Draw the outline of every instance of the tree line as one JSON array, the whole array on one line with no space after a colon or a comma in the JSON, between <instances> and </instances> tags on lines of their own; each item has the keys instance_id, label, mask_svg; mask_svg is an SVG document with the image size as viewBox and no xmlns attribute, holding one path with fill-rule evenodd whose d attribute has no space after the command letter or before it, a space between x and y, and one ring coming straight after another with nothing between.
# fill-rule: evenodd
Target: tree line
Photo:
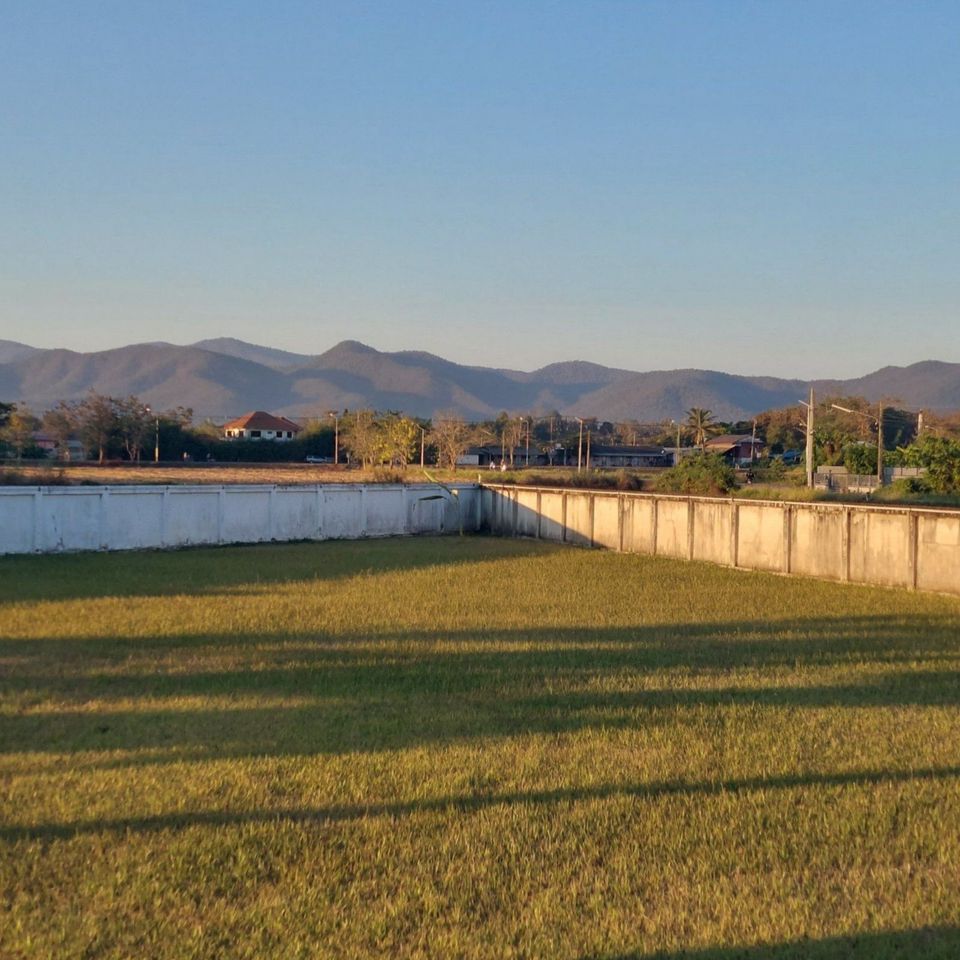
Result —
<instances>
[{"instance_id":1,"label":"tree line","mask_svg":"<svg viewBox=\"0 0 960 960\"><path fill-rule=\"evenodd\" d=\"M18 458L43 457L49 452L37 446L36 433L42 431L60 459L69 459L70 441L81 443L84 455L98 460L201 459L253 461L300 460L312 455L368 467L383 466L400 469L422 462L455 469L459 458L472 446L499 449L499 459L514 467L517 450L526 449L552 463L563 462L562 451L575 452L582 436L597 444L701 447L719 433L755 436L771 454L805 449L806 412L800 404L766 411L749 420L721 421L707 408L691 407L682 419L651 422L568 417L557 411L545 414L502 412L492 419L470 423L454 412L421 419L396 411L355 410L307 420L297 440L281 443L224 439L221 428L209 422L195 424L189 407L156 411L136 396L117 398L92 391L81 400L61 402L40 416L16 403L0 403L0 451ZM925 416L923 436L918 437L918 414L892 405L883 405L883 444L888 462L924 466L938 489L960 489L960 413ZM853 473L873 473L877 465L876 407L857 397L828 397L816 405L814 440L815 464L844 464Z\"/></svg>"}]
</instances>

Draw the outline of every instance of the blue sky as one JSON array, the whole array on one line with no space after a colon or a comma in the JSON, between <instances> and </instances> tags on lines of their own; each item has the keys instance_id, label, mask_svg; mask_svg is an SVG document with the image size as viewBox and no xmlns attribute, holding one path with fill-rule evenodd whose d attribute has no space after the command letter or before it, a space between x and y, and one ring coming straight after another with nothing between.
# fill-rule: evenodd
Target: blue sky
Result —
<instances>
[{"instance_id":1,"label":"blue sky","mask_svg":"<svg viewBox=\"0 0 960 960\"><path fill-rule=\"evenodd\" d=\"M158 339L182 343L223 334L302 352L319 352L348 337L384 349L426 349L461 362L524 368L573 357L640 370L690 366L801 377L849 376L929 358L960 361L960 3L852 2L397 2L10 2L0 5L0 338L87 350Z\"/></svg>"}]
</instances>

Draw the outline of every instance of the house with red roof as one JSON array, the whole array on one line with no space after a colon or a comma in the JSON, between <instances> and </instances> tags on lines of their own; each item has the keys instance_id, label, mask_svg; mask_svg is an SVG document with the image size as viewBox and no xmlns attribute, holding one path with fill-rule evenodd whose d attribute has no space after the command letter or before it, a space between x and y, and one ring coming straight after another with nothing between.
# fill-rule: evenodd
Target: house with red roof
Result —
<instances>
[{"instance_id":1,"label":"house with red roof","mask_svg":"<svg viewBox=\"0 0 960 960\"><path fill-rule=\"evenodd\" d=\"M224 437L229 440L261 440L284 441L292 440L302 429L298 424L284 417L278 417L263 411L253 411L227 423L224 427Z\"/></svg>"}]
</instances>

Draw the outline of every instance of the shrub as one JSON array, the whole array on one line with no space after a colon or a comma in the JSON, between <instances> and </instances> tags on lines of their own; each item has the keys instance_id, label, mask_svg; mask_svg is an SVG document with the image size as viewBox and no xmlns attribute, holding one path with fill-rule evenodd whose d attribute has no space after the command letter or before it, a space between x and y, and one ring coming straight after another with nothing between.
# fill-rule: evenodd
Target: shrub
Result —
<instances>
[{"instance_id":1,"label":"shrub","mask_svg":"<svg viewBox=\"0 0 960 960\"><path fill-rule=\"evenodd\" d=\"M738 486L734 469L718 455L699 454L681 460L679 464L664 472L657 480L656 489L663 492L694 494L723 494L731 492Z\"/></svg>"},{"instance_id":2,"label":"shrub","mask_svg":"<svg viewBox=\"0 0 960 960\"><path fill-rule=\"evenodd\" d=\"M859 443L851 443L843 448L843 464L851 474L870 475L877 473L877 448L871 445Z\"/></svg>"},{"instance_id":3,"label":"shrub","mask_svg":"<svg viewBox=\"0 0 960 960\"><path fill-rule=\"evenodd\" d=\"M911 466L925 467L927 471L925 479L928 489L936 493L954 493L960 491L960 442L924 433L922 438L901 451L903 456L904 463Z\"/></svg>"},{"instance_id":4,"label":"shrub","mask_svg":"<svg viewBox=\"0 0 960 960\"><path fill-rule=\"evenodd\" d=\"M372 481L376 483L393 484L402 484L407 482L407 477L403 472L394 468L383 466L376 466L372 472Z\"/></svg>"},{"instance_id":5,"label":"shrub","mask_svg":"<svg viewBox=\"0 0 960 960\"><path fill-rule=\"evenodd\" d=\"M39 468L26 472L9 468L0 468L0 486L50 486L71 485L71 481L66 476L63 469Z\"/></svg>"}]
</instances>

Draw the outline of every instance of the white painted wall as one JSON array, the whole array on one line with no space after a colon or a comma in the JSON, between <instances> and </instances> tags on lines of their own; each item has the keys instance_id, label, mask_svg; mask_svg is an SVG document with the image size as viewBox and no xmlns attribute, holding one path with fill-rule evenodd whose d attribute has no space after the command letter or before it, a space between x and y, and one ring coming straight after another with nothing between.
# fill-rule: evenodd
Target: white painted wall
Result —
<instances>
[{"instance_id":1,"label":"white painted wall","mask_svg":"<svg viewBox=\"0 0 960 960\"><path fill-rule=\"evenodd\" d=\"M341 539L458 532L457 504L440 486L432 484L396 485L337 484L304 486L232 485L59 487L0 487L0 553L41 553L88 550L113 550L270 541ZM480 490L474 485L456 486L465 531L477 530L480 523Z\"/></svg>"},{"instance_id":2,"label":"white painted wall","mask_svg":"<svg viewBox=\"0 0 960 960\"><path fill-rule=\"evenodd\" d=\"M960 594L960 511L813 503L794 503L521 487L485 484L482 499L484 521L489 531L504 536L526 536L661 556L702 560L735 567L805 575L821 578Z\"/></svg>"}]
</instances>

